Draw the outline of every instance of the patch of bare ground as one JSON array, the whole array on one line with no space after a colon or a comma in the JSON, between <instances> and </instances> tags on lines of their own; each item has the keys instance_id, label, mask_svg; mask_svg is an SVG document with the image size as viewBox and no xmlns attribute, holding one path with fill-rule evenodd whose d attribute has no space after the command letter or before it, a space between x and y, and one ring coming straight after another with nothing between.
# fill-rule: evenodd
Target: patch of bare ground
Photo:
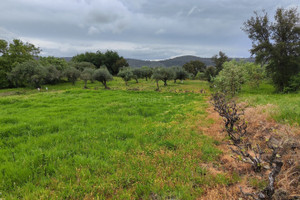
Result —
<instances>
[{"instance_id":1,"label":"patch of bare ground","mask_svg":"<svg viewBox=\"0 0 300 200\"><path fill-rule=\"evenodd\" d=\"M259 144L264 151L268 151L267 141L280 146L280 153L284 164L280 173L276 179L276 191L273 197L275 200L296 199L300 194L300 127L295 127L285 124L280 124L271 119L268 111L276 109L276 106L271 105L252 107L245 107L248 105L242 104L239 107L244 108L245 118L248 124L247 131L247 139L250 140L253 145ZM234 173L239 174L241 178L239 182L228 186L217 186L213 188L205 188L205 193L200 199L206 200L215 199L239 199L241 196L240 191L240 187L242 187L244 192L257 192L262 189L258 187L261 182L263 187L263 182L268 182L268 175L270 171L267 169L262 173L254 173L249 164L240 161L234 158L235 157L233 153L229 148L229 141L226 136L226 134L223 130L224 124L222 119L211 105L207 110L208 114L208 119L213 119L215 123L208 127L198 127L205 135L212 137L221 143L217 146L223 153L220 158L220 165L211 165L206 167L213 173L220 172L230 174ZM253 180L256 180L257 185L255 184Z\"/></svg>"}]
</instances>

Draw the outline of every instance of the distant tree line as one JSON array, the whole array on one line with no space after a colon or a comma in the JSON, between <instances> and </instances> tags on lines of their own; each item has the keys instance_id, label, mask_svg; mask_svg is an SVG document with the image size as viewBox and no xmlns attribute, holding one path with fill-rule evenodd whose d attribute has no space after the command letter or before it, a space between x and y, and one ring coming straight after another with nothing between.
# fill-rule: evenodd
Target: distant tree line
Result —
<instances>
[{"instance_id":1,"label":"distant tree line","mask_svg":"<svg viewBox=\"0 0 300 200\"><path fill-rule=\"evenodd\" d=\"M79 77L86 82L88 80L100 80L99 75L99 69L102 68L101 73L107 72L112 75L117 75L120 68L129 66L124 58L118 55L118 53L113 51L106 51L104 54L99 51L95 53L88 52L74 56L70 63L61 58L49 57L37 57L41 50L32 44L22 42L21 40L15 39L10 43L4 40L0 40L0 88L24 87L28 86L33 87L41 87L42 84L56 84L63 81L69 81L74 84ZM100 81L105 85L107 81ZM98 74L98 77L94 74Z\"/></svg>"}]
</instances>

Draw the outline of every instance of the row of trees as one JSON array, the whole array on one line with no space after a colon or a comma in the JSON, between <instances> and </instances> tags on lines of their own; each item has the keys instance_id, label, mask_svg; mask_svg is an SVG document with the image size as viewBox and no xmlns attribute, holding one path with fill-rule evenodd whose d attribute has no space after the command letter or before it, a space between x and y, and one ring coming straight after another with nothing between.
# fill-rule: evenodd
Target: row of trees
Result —
<instances>
[{"instance_id":1,"label":"row of trees","mask_svg":"<svg viewBox=\"0 0 300 200\"><path fill-rule=\"evenodd\" d=\"M125 82L125 84L132 79L135 79L137 83L139 78L145 78L147 82L148 78L151 78L156 81L157 85L157 90L159 90L158 80L159 81L163 81L165 86L167 86L167 81L170 80L174 80L175 83L178 79L182 81L191 77L191 76L186 70L181 67L169 67L171 68L162 67L150 68L145 66L141 68L132 68L134 69L129 68L125 68L121 69L117 76L121 77Z\"/></svg>"},{"instance_id":2,"label":"row of trees","mask_svg":"<svg viewBox=\"0 0 300 200\"><path fill-rule=\"evenodd\" d=\"M4 40L0 40L0 88L31 86L37 87L43 84L55 84L66 78L73 83L85 69L99 69L100 67L105 68L113 75L117 75L120 68L128 66L128 64L124 58L118 55L118 53L113 51L106 51L104 54L99 51L95 53L85 52L87 53L75 55L70 62L66 62L64 59L52 57L37 57L41 50L32 44L22 42L21 40L15 39L10 43Z\"/></svg>"},{"instance_id":3,"label":"row of trees","mask_svg":"<svg viewBox=\"0 0 300 200\"><path fill-rule=\"evenodd\" d=\"M101 67L101 66L105 66L112 75L117 75L120 69L124 67L128 67L129 66L127 62L123 57L119 56L117 52L108 50L104 53L97 51L96 53L90 52L82 53L84 54L79 54L73 57L72 60L74 62L88 62L93 64L97 69Z\"/></svg>"}]
</instances>

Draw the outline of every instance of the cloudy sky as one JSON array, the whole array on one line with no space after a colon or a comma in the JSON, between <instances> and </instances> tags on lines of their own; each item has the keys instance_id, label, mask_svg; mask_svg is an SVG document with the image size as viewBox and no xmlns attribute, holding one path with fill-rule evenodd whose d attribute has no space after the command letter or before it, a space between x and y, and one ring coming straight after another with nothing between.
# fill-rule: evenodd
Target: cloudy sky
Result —
<instances>
[{"instance_id":1,"label":"cloudy sky","mask_svg":"<svg viewBox=\"0 0 300 200\"><path fill-rule=\"evenodd\" d=\"M231 57L250 57L249 51L252 43L241 29L243 23L253 15L253 11L265 9L272 17L277 7L286 8L300 6L300 0L0 0L0 38L10 41L15 38L32 43L42 49L42 56L71 56L88 51L99 51L113 50L118 51L120 55L127 58L148 59L153 60L174 57L180 55L193 55L205 57L210 57L217 53L221 50Z\"/></svg>"}]
</instances>

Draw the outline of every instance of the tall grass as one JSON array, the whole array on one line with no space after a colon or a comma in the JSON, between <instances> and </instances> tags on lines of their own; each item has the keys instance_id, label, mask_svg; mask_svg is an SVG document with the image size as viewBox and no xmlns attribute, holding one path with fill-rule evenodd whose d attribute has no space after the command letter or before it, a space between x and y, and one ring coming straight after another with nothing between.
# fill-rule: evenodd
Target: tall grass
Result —
<instances>
[{"instance_id":1,"label":"tall grass","mask_svg":"<svg viewBox=\"0 0 300 200\"><path fill-rule=\"evenodd\" d=\"M300 124L300 93L296 93L284 94L275 93L275 89L272 85L267 83L262 83L259 88L252 88L246 85L243 88L239 96L240 100L248 102L251 106L272 104L272 105L276 106L271 108L273 110L269 110L272 118L279 122L299 126Z\"/></svg>"},{"instance_id":2,"label":"tall grass","mask_svg":"<svg viewBox=\"0 0 300 200\"><path fill-rule=\"evenodd\" d=\"M68 84L49 86L49 92L38 92L34 90L27 89L22 93L13 93L13 90L3 92L0 101L0 191L4 199L87 199L91 198L106 199L140 199L159 198L194 199L203 193L203 188L219 184L229 184L232 180L223 174L213 175L208 171L200 167L202 162L216 162L221 152L216 149L216 143L213 139L203 135L197 128L199 120L202 126L208 126L212 121L206 121L206 114L205 110L207 106L205 95L193 93L183 93L187 90L198 90L207 86L200 82L187 82L186 86L178 84L179 90L173 82L161 92L152 92L152 85L145 81L138 84L130 83L132 87L139 87L141 91L127 91L128 87L122 86L114 90L106 90L100 89L101 85L96 83L88 85L91 89L87 90L81 89L81 83L77 83L75 87ZM118 79L111 83L110 88L117 87Z\"/></svg>"}]
</instances>

